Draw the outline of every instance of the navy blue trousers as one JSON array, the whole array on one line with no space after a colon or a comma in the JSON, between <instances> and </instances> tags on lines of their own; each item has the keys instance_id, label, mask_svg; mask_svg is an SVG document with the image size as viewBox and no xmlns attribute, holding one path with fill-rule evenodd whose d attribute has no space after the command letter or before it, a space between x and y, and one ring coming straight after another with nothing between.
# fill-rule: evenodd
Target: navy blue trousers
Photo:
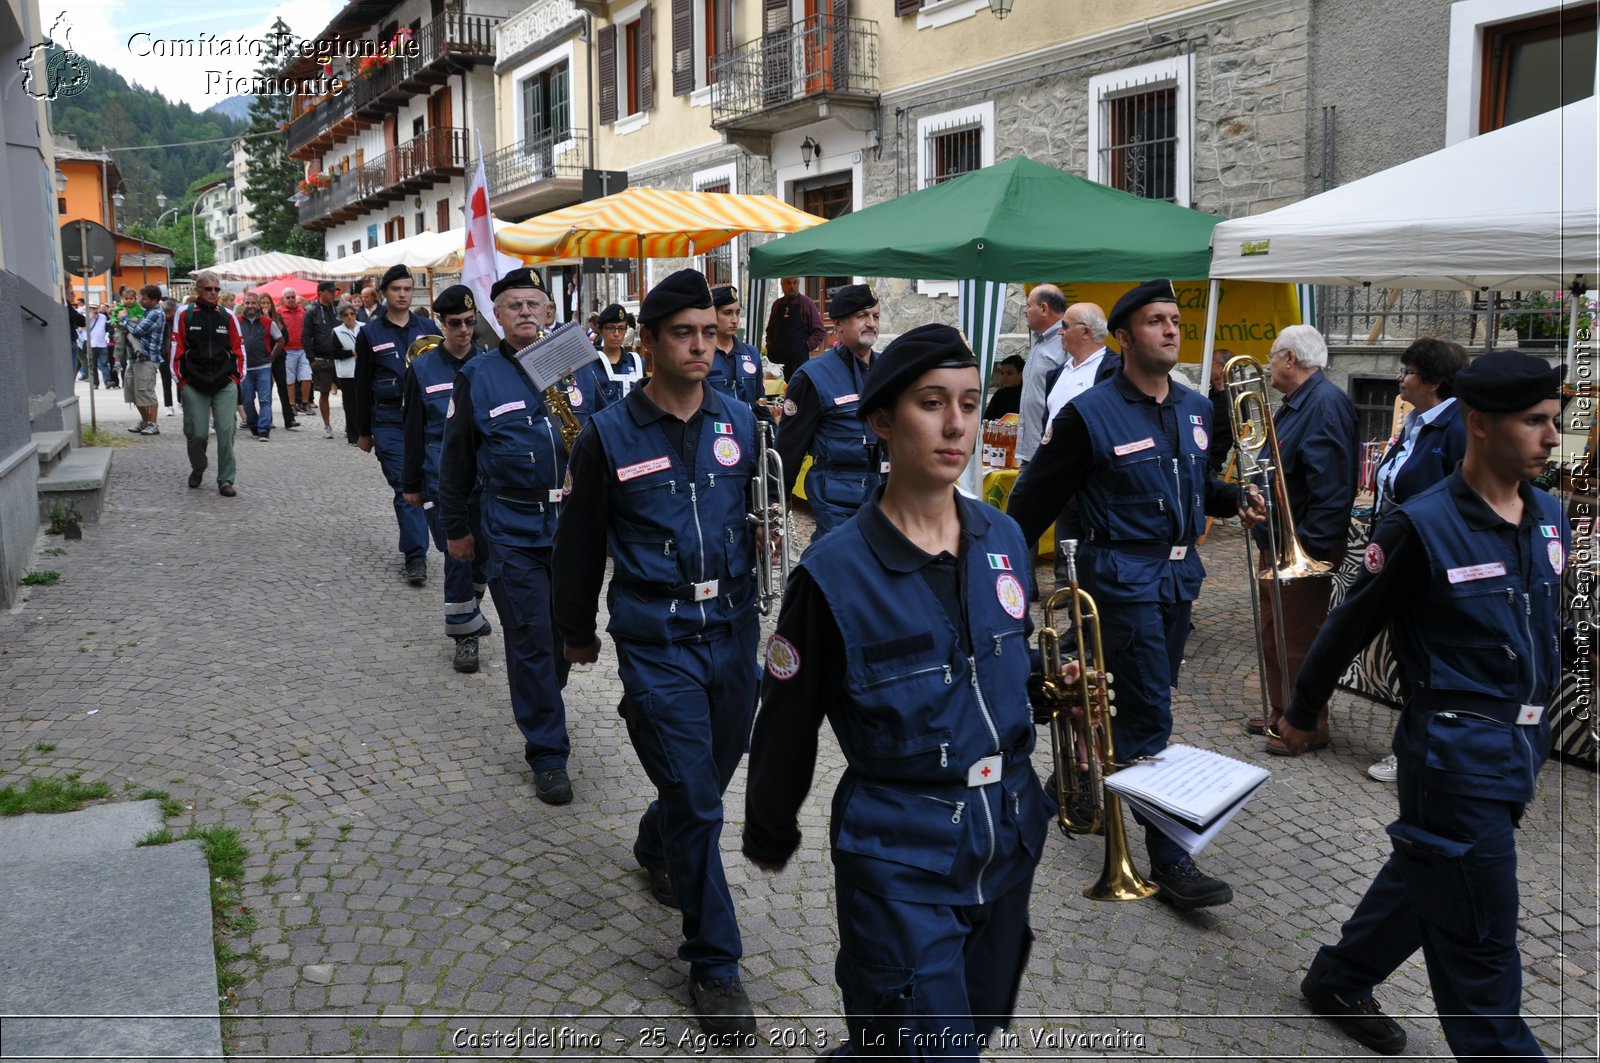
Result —
<instances>
[{"instance_id":1,"label":"navy blue trousers","mask_svg":"<svg viewBox=\"0 0 1600 1063\"><path fill-rule=\"evenodd\" d=\"M722 796L748 746L756 705L758 624L752 622L700 643L646 643L616 638L624 696L621 708L635 750L658 795L640 820L636 850L641 860L667 866L681 911L684 941L678 953L698 979L736 976L743 946L719 848L724 817Z\"/></svg>"},{"instance_id":2,"label":"navy blue trousers","mask_svg":"<svg viewBox=\"0 0 1600 1063\"><path fill-rule=\"evenodd\" d=\"M1451 785L1450 792L1429 788L1429 743L1435 712L1406 708L1392 745L1398 761L1399 819L1389 827L1395 849L1342 929L1340 942L1320 949L1309 972L1320 985L1350 1001L1366 997L1421 946L1441 1026L1453 1053L1461 1060L1488 1058L1546 1058L1521 1015L1522 975L1516 933L1519 903L1514 832L1524 807L1521 803L1475 796ZM1460 764L1470 752L1457 748L1441 759L1436 749L1432 763Z\"/></svg>"},{"instance_id":3,"label":"navy blue trousers","mask_svg":"<svg viewBox=\"0 0 1600 1063\"><path fill-rule=\"evenodd\" d=\"M393 410L393 422L378 419L391 411L380 409L374 411L373 446L384 475L394 492L393 502L399 533L398 548L408 562L426 559L428 536L427 519L422 510L408 504L403 497L402 479L404 448L404 435L398 409Z\"/></svg>"},{"instance_id":4,"label":"navy blue trousers","mask_svg":"<svg viewBox=\"0 0 1600 1063\"><path fill-rule=\"evenodd\" d=\"M961 906L916 904L866 893L836 875L836 895L841 945L835 966L851 1040L834 1055L857 1055L880 1059L930 1059L976 1061L991 1032L1009 1025L1033 938L1027 915L1032 874L1002 896L983 904Z\"/></svg>"},{"instance_id":5,"label":"navy blue trousers","mask_svg":"<svg viewBox=\"0 0 1600 1063\"><path fill-rule=\"evenodd\" d=\"M1107 602L1097 599L1102 611L1101 636L1113 682L1117 712L1113 720L1112 737L1118 761L1156 754L1167 747L1172 731L1171 690L1176 684L1190 627L1192 602ZM1144 827L1147 852L1153 866L1170 863L1186 855L1182 847L1136 812L1135 819Z\"/></svg>"},{"instance_id":6,"label":"navy blue trousers","mask_svg":"<svg viewBox=\"0 0 1600 1063\"><path fill-rule=\"evenodd\" d=\"M570 669L554 627L549 551L500 546L490 541L487 567L488 585L501 621L509 691L515 721L525 740L525 760L534 771L565 768L570 751L562 692Z\"/></svg>"},{"instance_id":7,"label":"navy blue trousers","mask_svg":"<svg viewBox=\"0 0 1600 1063\"><path fill-rule=\"evenodd\" d=\"M460 561L449 554L440 508L430 502L424 511L434 544L444 557L444 622L446 635L455 639L477 635L482 631L485 622L478 604L487 586L486 566L487 546L475 503L469 503L468 514L476 548L476 555L472 561ZM431 491L428 497L437 497Z\"/></svg>"}]
</instances>

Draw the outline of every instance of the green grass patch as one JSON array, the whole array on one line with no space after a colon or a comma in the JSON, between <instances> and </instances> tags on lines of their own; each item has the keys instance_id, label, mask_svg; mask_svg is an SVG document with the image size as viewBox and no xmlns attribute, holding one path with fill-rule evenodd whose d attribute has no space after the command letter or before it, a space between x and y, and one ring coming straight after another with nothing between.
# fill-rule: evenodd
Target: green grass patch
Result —
<instances>
[{"instance_id":1,"label":"green grass patch","mask_svg":"<svg viewBox=\"0 0 1600 1063\"><path fill-rule=\"evenodd\" d=\"M341 840L346 839L354 829L354 824L348 823L343 823L338 828L338 832Z\"/></svg>"},{"instance_id":2,"label":"green grass patch","mask_svg":"<svg viewBox=\"0 0 1600 1063\"><path fill-rule=\"evenodd\" d=\"M56 557L65 556L66 552L64 548L52 546L44 549L40 552L45 556Z\"/></svg>"},{"instance_id":3,"label":"green grass patch","mask_svg":"<svg viewBox=\"0 0 1600 1063\"><path fill-rule=\"evenodd\" d=\"M171 797L170 793L163 790L147 789L140 792L135 799L142 800L155 800L160 802L161 811L164 818L172 818L182 814L184 808L181 802Z\"/></svg>"},{"instance_id":4,"label":"green grass patch","mask_svg":"<svg viewBox=\"0 0 1600 1063\"><path fill-rule=\"evenodd\" d=\"M236 966L242 960L256 958L255 949L239 952L231 946L234 939L247 938L259 925L258 920L243 902L242 880L247 853L235 828L220 826L205 828L191 827L178 839L166 828L154 832L135 843L142 846L169 844L176 840L198 840L207 863L213 920L213 945L217 971L219 997L230 1005L236 1003L236 990L247 978Z\"/></svg>"},{"instance_id":5,"label":"green grass patch","mask_svg":"<svg viewBox=\"0 0 1600 1063\"><path fill-rule=\"evenodd\" d=\"M97 427L84 427L81 431L83 445L89 447L107 446L117 448L132 446L136 445L137 441L126 434L118 435Z\"/></svg>"},{"instance_id":6,"label":"green grass patch","mask_svg":"<svg viewBox=\"0 0 1600 1063\"><path fill-rule=\"evenodd\" d=\"M310 847L312 839L306 836L302 836L294 839L294 844L297 849L303 850Z\"/></svg>"},{"instance_id":7,"label":"green grass patch","mask_svg":"<svg viewBox=\"0 0 1600 1063\"><path fill-rule=\"evenodd\" d=\"M11 785L0 790L0 815L11 816L29 813L54 813L75 811L85 807L89 801L103 799L111 794L110 786L103 781L86 784L80 783L75 772L64 780L30 779L21 791Z\"/></svg>"},{"instance_id":8,"label":"green grass patch","mask_svg":"<svg viewBox=\"0 0 1600 1063\"><path fill-rule=\"evenodd\" d=\"M170 830L166 828L159 828L135 841L135 847L157 846L171 844L175 839Z\"/></svg>"},{"instance_id":9,"label":"green grass patch","mask_svg":"<svg viewBox=\"0 0 1600 1063\"><path fill-rule=\"evenodd\" d=\"M61 576L59 572L52 570L35 570L25 573L19 582L24 586L52 586L60 582Z\"/></svg>"},{"instance_id":10,"label":"green grass patch","mask_svg":"<svg viewBox=\"0 0 1600 1063\"><path fill-rule=\"evenodd\" d=\"M57 743L47 742L39 742L34 745L35 750L42 753L46 753L54 751L57 747Z\"/></svg>"}]
</instances>

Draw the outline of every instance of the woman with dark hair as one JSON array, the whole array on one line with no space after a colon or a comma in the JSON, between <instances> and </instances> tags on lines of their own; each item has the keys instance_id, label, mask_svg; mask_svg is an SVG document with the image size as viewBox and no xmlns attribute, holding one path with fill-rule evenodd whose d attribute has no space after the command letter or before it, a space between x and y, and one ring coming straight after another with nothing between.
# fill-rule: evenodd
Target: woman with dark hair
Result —
<instances>
[{"instance_id":1,"label":"woman with dark hair","mask_svg":"<svg viewBox=\"0 0 1600 1063\"><path fill-rule=\"evenodd\" d=\"M1453 383L1456 373L1467 367L1469 359L1463 346L1450 341L1425 336L1412 343L1401 356L1402 368L1399 375L1400 397L1412 405L1400 430L1380 460L1374 479L1375 497L1371 527L1374 531L1387 513L1449 475L1466 453L1466 436L1464 420L1454 398ZM1382 782L1393 782L1397 776L1397 757L1393 753L1368 768L1368 776Z\"/></svg>"},{"instance_id":2,"label":"woman with dark hair","mask_svg":"<svg viewBox=\"0 0 1600 1063\"><path fill-rule=\"evenodd\" d=\"M298 423L295 414L295 406L291 400L287 372L286 354L280 352L273 360L273 377L280 400L285 430L298 430ZM263 313L287 336L288 328L271 295L264 292L260 294L260 305Z\"/></svg>"},{"instance_id":3,"label":"woman with dark hair","mask_svg":"<svg viewBox=\"0 0 1600 1063\"><path fill-rule=\"evenodd\" d=\"M1399 377L1400 396L1412 405L1402 428L1381 459L1375 477L1374 527L1387 511L1447 476L1465 454L1466 441L1464 423L1453 399L1453 381L1456 373L1468 365L1468 357L1462 345L1425 336L1411 344L1401 356L1402 367Z\"/></svg>"}]
</instances>

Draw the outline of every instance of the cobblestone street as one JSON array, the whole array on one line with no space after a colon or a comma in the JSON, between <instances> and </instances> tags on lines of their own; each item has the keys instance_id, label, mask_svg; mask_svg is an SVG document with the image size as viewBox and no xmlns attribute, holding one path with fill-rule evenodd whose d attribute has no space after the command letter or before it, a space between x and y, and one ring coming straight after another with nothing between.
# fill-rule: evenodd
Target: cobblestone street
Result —
<instances>
[{"instance_id":1,"label":"cobblestone street","mask_svg":"<svg viewBox=\"0 0 1600 1063\"><path fill-rule=\"evenodd\" d=\"M193 808L193 822L236 826L249 852L246 902L261 923L222 1028L229 1053L279 1061L337 1054L378 1057L683 1058L697 1054L676 913L652 901L630 851L650 790L616 710L620 689L610 644L598 664L574 673L566 694L576 801L556 809L536 801L509 708L499 632L485 641L481 672L456 675L441 625L442 564L434 552L425 589L401 581L389 490L373 457L345 444L336 397L332 440L315 417L263 444L238 436L238 498L218 497L213 460L201 490L187 489L181 418L161 416L159 438L127 435L133 416L116 392L98 392L100 426L133 444L116 450L105 515L78 543L42 536L32 567L60 571L59 585L25 589L23 604L0 620L0 785L76 771L119 792L160 787ZM1318 945L1331 942L1388 852L1395 789L1366 778L1366 766L1388 753L1392 711L1342 694L1334 702L1332 748L1294 761L1268 757L1240 723L1256 712L1254 658L1239 531L1222 527L1202 550L1210 569L1175 706L1175 739L1265 765L1274 776L1199 861L1235 887L1233 904L1187 915L1156 902L1097 904L1080 896L1101 870L1101 840L1051 836L1035 882L1032 916L1037 938L1010 1039L987 1052L991 1059L1353 1057L1360 1046L1308 1012L1297 986ZM722 847L744 934L744 981L759 1015L759 1044L727 1055L808 1058L835 1045L844 1031L834 979L836 937L826 807L842 764L830 735L802 823L804 845L784 873L768 877L738 855L745 774L734 777ZM1552 760L1519 837L1525 1014L1549 1055L1595 1058L1597 1001L1596 772ZM1408 1030L1412 1055L1447 1057L1419 952L1376 996ZM1136 862L1145 869L1141 831L1130 824ZM1043 736L1035 759L1043 776L1050 753Z\"/></svg>"}]
</instances>

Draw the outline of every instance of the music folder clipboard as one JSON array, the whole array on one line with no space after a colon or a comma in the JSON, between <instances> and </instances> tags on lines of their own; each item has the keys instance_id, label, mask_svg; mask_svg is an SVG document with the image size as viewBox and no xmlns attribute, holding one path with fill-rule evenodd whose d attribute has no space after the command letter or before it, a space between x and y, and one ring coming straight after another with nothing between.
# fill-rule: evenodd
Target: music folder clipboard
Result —
<instances>
[{"instance_id":1,"label":"music folder clipboard","mask_svg":"<svg viewBox=\"0 0 1600 1063\"><path fill-rule=\"evenodd\" d=\"M555 327L542 339L516 352L514 358L522 367L537 390L542 392L558 383L584 365L600 357L600 353L589 339L585 330L573 322Z\"/></svg>"},{"instance_id":2,"label":"music folder clipboard","mask_svg":"<svg viewBox=\"0 0 1600 1063\"><path fill-rule=\"evenodd\" d=\"M1175 743L1150 760L1141 761L1107 776L1104 784L1150 820L1193 856L1207 846L1271 775L1266 769L1205 749Z\"/></svg>"}]
</instances>

